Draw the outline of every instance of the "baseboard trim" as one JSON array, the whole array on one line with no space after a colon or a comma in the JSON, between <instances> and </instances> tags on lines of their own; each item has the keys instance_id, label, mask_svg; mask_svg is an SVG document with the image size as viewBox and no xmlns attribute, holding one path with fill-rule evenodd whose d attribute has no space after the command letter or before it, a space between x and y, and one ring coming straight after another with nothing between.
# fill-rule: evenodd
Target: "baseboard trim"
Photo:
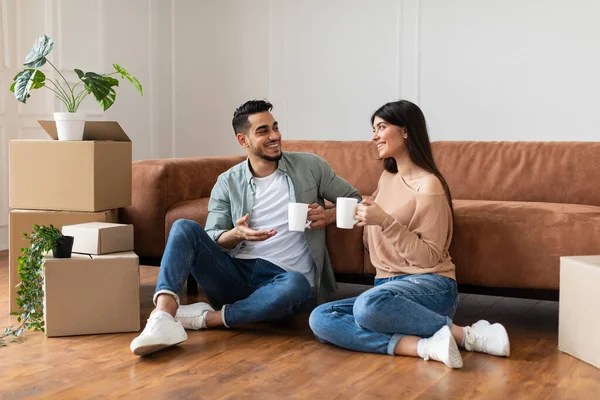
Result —
<instances>
[{"instance_id":1,"label":"baseboard trim","mask_svg":"<svg viewBox=\"0 0 600 400\"><path fill-rule=\"evenodd\" d=\"M458 287L460 293L485 295L506 297L525 298L543 300L558 301L559 297L559 290L541 289L507 288L499 287L486 287L474 285L459 284ZM348 283L370 285L374 285L374 276L367 275L345 274L336 274L337 282Z\"/></svg>"},{"instance_id":2,"label":"baseboard trim","mask_svg":"<svg viewBox=\"0 0 600 400\"><path fill-rule=\"evenodd\" d=\"M542 300L559 301L559 290L543 289L508 288L496 287L484 287L480 286L459 284L458 287L460 293L478 294L507 297L524 298Z\"/></svg>"},{"instance_id":3,"label":"baseboard trim","mask_svg":"<svg viewBox=\"0 0 600 400\"><path fill-rule=\"evenodd\" d=\"M347 274L341 274L335 273L336 280L341 283L346 283L366 285L374 285L374 275L369 275Z\"/></svg>"},{"instance_id":4,"label":"baseboard trim","mask_svg":"<svg viewBox=\"0 0 600 400\"><path fill-rule=\"evenodd\" d=\"M141 256L143 257L139 257L139 263L140 265L149 266L160 266L160 264L161 258L149 257L145 257Z\"/></svg>"}]
</instances>

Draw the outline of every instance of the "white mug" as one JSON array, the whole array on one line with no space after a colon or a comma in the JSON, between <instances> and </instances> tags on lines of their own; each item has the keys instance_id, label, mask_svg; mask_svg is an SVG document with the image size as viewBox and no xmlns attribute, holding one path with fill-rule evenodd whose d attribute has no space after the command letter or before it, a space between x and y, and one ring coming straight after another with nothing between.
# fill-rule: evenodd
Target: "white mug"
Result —
<instances>
[{"instance_id":1,"label":"white mug","mask_svg":"<svg viewBox=\"0 0 600 400\"><path fill-rule=\"evenodd\" d=\"M304 203L289 203L288 208L288 223L290 231L295 231L302 232L310 225L312 221L308 221L307 217L309 205Z\"/></svg>"},{"instance_id":2,"label":"white mug","mask_svg":"<svg viewBox=\"0 0 600 400\"><path fill-rule=\"evenodd\" d=\"M336 224L338 228L347 229L352 229L358 221L354 219L355 214L358 203L358 201L356 198L352 198L338 197L336 205Z\"/></svg>"}]
</instances>

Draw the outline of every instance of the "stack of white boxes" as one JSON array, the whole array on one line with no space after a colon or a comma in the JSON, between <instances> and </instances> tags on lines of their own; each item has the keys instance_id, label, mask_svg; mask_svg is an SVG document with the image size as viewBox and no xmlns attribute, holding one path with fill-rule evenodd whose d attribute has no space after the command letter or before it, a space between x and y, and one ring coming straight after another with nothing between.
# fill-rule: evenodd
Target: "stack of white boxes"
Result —
<instances>
[{"instance_id":1,"label":"stack of white boxes","mask_svg":"<svg viewBox=\"0 0 600 400\"><path fill-rule=\"evenodd\" d=\"M86 121L83 141L57 141L55 121L38 121L51 140L11 140L9 147L9 195L11 211L9 219L9 308L11 312L19 311L16 302L19 279L17 258L21 255L20 249L30 245L21 234L32 232L34 224L43 225L53 225L61 230L63 226L88 222L118 222L118 209L132 204L132 143L118 123L110 121ZM84 281L77 281L69 290L78 290L77 285L82 286ZM111 272L107 272L102 279L110 279ZM112 262L119 263L122 256L117 256ZM98 276L90 278L103 285Z\"/></svg>"},{"instance_id":2,"label":"stack of white boxes","mask_svg":"<svg viewBox=\"0 0 600 400\"><path fill-rule=\"evenodd\" d=\"M44 267L44 307L45 329L47 337L74 335L138 331L140 327L139 278L139 258L133 251L133 225L93 222L81 224L64 226L62 231L65 236L74 236L73 253L70 259L46 257Z\"/></svg>"}]
</instances>

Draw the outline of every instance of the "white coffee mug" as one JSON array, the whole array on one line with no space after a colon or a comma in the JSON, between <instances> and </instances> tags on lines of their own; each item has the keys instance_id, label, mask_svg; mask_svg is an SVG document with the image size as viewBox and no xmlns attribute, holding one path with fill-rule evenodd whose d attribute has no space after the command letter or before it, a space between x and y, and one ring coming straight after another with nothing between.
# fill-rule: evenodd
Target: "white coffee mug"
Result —
<instances>
[{"instance_id":1,"label":"white coffee mug","mask_svg":"<svg viewBox=\"0 0 600 400\"><path fill-rule=\"evenodd\" d=\"M358 200L355 198L350 198L338 197L336 205L336 224L338 228L347 229L352 229L358 221L354 219L356 208L358 204Z\"/></svg>"},{"instance_id":2,"label":"white coffee mug","mask_svg":"<svg viewBox=\"0 0 600 400\"><path fill-rule=\"evenodd\" d=\"M288 208L288 223L290 231L294 231L303 232L312 222L307 220L307 216L309 208L309 205L304 203L289 203Z\"/></svg>"}]
</instances>

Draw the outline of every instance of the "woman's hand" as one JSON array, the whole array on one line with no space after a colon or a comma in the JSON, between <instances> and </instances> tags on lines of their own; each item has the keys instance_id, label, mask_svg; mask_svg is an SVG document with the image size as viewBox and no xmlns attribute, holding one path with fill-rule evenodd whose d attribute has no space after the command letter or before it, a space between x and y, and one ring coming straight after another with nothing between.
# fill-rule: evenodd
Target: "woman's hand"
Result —
<instances>
[{"instance_id":1,"label":"woman's hand","mask_svg":"<svg viewBox=\"0 0 600 400\"><path fill-rule=\"evenodd\" d=\"M381 225L390 216L378 205L371 199L365 199L358 205L356 211L355 215L355 219L358 220L357 226L376 225Z\"/></svg>"}]
</instances>

